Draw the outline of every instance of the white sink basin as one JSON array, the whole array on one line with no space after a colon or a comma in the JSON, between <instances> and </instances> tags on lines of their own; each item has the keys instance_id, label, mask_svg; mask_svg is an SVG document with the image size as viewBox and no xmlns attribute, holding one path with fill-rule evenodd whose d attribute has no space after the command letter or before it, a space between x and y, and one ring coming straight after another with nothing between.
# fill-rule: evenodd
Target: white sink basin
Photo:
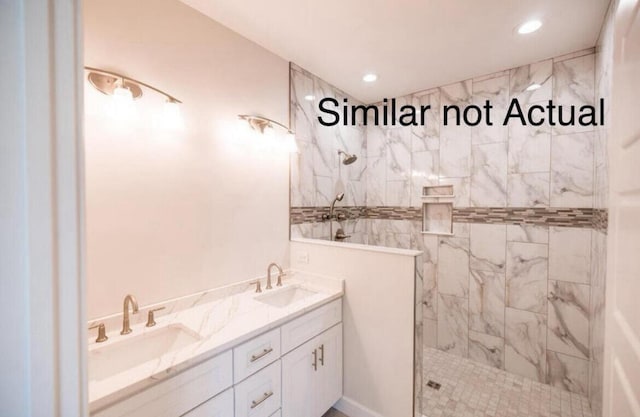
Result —
<instances>
[{"instance_id":1,"label":"white sink basin","mask_svg":"<svg viewBox=\"0 0 640 417\"><path fill-rule=\"evenodd\" d=\"M258 301L275 307L282 308L301 300L316 294L316 292L296 286L285 288L282 289L270 290L267 293L254 297Z\"/></svg>"},{"instance_id":2,"label":"white sink basin","mask_svg":"<svg viewBox=\"0 0 640 417\"><path fill-rule=\"evenodd\" d=\"M156 360L164 354L181 349L200 340L200 336L191 330L180 324L175 324L149 331L143 334L124 336L122 341L118 341L111 344L106 344L102 347L97 347L89 351L88 360L88 366L89 380L93 381L105 379L151 360Z\"/></svg>"}]
</instances>

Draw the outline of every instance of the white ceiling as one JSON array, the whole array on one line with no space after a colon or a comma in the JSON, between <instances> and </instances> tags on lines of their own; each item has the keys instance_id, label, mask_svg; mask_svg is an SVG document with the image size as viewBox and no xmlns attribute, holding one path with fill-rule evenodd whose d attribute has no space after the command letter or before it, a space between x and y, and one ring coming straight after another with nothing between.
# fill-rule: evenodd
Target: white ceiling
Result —
<instances>
[{"instance_id":1,"label":"white ceiling","mask_svg":"<svg viewBox=\"0 0 640 417\"><path fill-rule=\"evenodd\" d=\"M284 58L294 62L364 102L372 102L502 70L594 46L610 0L267 0L180 0ZM519 35L513 30L521 23L532 18L542 19L544 26L538 32L525 36ZM361 78L367 72L375 72L379 78L375 83L367 84Z\"/></svg>"}]
</instances>

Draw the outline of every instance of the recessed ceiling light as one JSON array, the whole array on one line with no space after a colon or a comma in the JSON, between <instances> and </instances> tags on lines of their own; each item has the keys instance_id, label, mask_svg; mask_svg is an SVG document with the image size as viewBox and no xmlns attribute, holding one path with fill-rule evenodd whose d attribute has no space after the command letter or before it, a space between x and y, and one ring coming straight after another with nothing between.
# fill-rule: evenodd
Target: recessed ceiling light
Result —
<instances>
[{"instance_id":1,"label":"recessed ceiling light","mask_svg":"<svg viewBox=\"0 0 640 417\"><path fill-rule=\"evenodd\" d=\"M373 82L377 80L377 75L373 73L368 73L363 76L363 81L368 82Z\"/></svg>"},{"instance_id":2,"label":"recessed ceiling light","mask_svg":"<svg viewBox=\"0 0 640 417\"><path fill-rule=\"evenodd\" d=\"M303 98L308 101L313 101L315 98L315 96L313 95L307 95Z\"/></svg>"},{"instance_id":3,"label":"recessed ceiling light","mask_svg":"<svg viewBox=\"0 0 640 417\"><path fill-rule=\"evenodd\" d=\"M526 88L526 91L533 91L538 89L541 88L541 85L536 83L534 83L532 84Z\"/></svg>"},{"instance_id":4,"label":"recessed ceiling light","mask_svg":"<svg viewBox=\"0 0 640 417\"><path fill-rule=\"evenodd\" d=\"M539 20L535 19L527 21L518 27L518 33L521 34L529 34L534 32L538 30L542 27L542 22Z\"/></svg>"}]
</instances>

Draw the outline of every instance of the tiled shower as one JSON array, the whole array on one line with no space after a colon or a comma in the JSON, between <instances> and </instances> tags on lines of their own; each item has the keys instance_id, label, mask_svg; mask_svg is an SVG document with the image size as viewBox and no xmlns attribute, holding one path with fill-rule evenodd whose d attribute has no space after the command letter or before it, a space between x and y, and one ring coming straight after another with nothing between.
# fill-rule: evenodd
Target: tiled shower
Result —
<instances>
[{"instance_id":1,"label":"tiled shower","mask_svg":"<svg viewBox=\"0 0 640 417\"><path fill-rule=\"evenodd\" d=\"M291 161L291 237L329 239L329 222L322 219L337 192L345 192L345 199L336 206L339 217L332 230L342 227L349 237L346 242L423 250L423 346L431 347L552 386L588 397L595 415L600 415L603 337L603 319L607 210L606 128L544 126L443 126L438 110L445 104L481 104L491 99L497 120L501 120L512 97L524 104L593 104L600 98L609 99L610 34L605 26L598 47L396 98L399 104L432 105L426 126L394 127L368 125L324 127L317 122L317 100L326 97L358 101L298 66L291 65L291 110L300 152ZM422 234L422 189L431 185L453 185L453 235ZM353 165L341 165L337 153L340 148L359 157ZM532 83L541 86L530 92Z\"/></svg>"}]
</instances>

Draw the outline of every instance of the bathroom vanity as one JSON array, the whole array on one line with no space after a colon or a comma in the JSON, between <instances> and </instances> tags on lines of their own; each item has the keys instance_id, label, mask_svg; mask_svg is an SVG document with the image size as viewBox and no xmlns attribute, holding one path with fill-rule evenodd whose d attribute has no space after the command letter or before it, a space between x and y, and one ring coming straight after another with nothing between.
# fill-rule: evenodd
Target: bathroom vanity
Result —
<instances>
[{"instance_id":1,"label":"bathroom vanity","mask_svg":"<svg viewBox=\"0 0 640 417\"><path fill-rule=\"evenodd\" d=\"M342 307L343 281L299 272L292 272L282 286L256 293L255 283L247 282L148 307L131 316L132 334L121 335L119 331L122 315L107 317L89 325L106 324L108 340L98 343L93 338L89 344L89 396L91 417L137 416L142 417L320 417L342 397ZM148 312L164 306L167 313L155 317L156 325L147 328L144 320Z\"/></svg>"}]
</instances>

